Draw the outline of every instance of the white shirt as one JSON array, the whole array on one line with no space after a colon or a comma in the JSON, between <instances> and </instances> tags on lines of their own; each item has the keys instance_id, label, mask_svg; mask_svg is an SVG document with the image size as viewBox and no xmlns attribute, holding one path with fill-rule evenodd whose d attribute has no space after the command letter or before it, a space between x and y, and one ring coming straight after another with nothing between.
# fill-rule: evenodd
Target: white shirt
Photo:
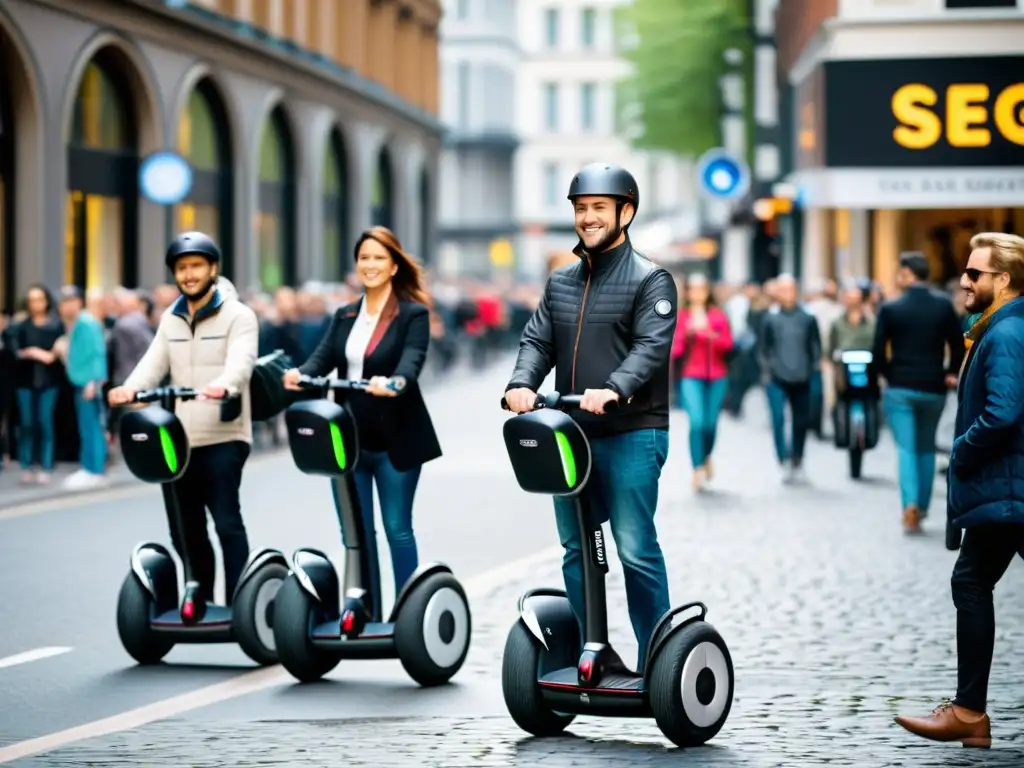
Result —
<instances>
[{"instance_id":1,"label":"white shirt","mask_svg":"<svg viewBox=\"0 0 1024 768\"><path fill-rule=\"evenodd\" d=\"M363 379L363 367L366 348L377 326L381 312L370 315L367 309L367 302L365 296L361 302L359 314L356 318L346 344L346 355L348 366L347 378L354 379Z\"/></svg>"}]
</instances>

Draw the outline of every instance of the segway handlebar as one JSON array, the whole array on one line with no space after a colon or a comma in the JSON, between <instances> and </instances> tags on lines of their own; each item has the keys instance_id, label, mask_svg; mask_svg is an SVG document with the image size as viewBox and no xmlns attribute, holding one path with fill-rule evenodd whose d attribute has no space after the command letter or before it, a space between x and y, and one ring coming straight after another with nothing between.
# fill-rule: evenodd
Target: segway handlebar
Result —
<instances>
[{"instance_id":1,"label":"segway handlebar","mask_svg":"<svg viewBox=\"0 0 1024 768\"><path fill-rule=\"evenodd\" d=\"M229 395L223 398L209 398L205 396L197 389L188 387L166 386L136 392L132 402L142 404L177 400L186 401L203 399L224 401L236 399L239 395Z\"/></svg>"},{"instance_id":2,"label":"segway handlebar","mask_svg":"<svg viewBox=\"0 0 1024 768\"><path fill-rule=\"evenodd\" d=\"M318 389L324 391L332 390L353 391L367 391L370 386L370 381L363 379L337 379L333 380L327 377L314 377L303 375L298 380L297 385L302 389ZM389 379L386 388L396 392L401 392L404 387L402 382L397 379Z\"/></svg>"},{"instance_id":3,"label":"segway handlebar","mask_svg":"<svg viewBox=\"0 0 1024 768\"><path fill-rule=\"evenodd\" d=\"M563 395L557 392L550 393L538 393L533 410L540 410L546 408L555 408L563 410L576 410L580 408L584 395L576 394L569 394ZM605 404L604 408L606 414L617 410L621 404L618 400L614 400ZM504 396L500 399L502 410L511 411Z\"/></svg>"}]
</instances>

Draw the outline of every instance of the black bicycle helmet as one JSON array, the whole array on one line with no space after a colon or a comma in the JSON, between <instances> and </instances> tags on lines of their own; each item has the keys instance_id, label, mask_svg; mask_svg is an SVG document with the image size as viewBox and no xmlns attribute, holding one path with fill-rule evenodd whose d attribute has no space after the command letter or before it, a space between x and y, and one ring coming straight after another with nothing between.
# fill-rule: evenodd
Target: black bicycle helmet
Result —
<instances>
[{"instance_id":1,"label":"black bicycle helmet","mask_svg":"<svg viewBox=\"0 0 1024 768\"><path fill-rule=\"evenodd\" d=\"M593 163L584 167L573 177L567 198L574 201L576 197L589 195L612 197L622 201L631 203L637 210L639 206L638 185L631 173L619 166L602 163Z\"/></svg>"},{"instance_id":2,"label":"black bicycle helmet","mask_svg":"<svg viewBox=\"0 0 1024 768\"><path fill-rule=\"evenodd\" d=\"M165 261L167 267L173 270L176 261L181 257L187 255L199 255L204 257L213 264L218 264L221 259L221 253L215 241L207 235L197 231L180 233L171 242L166 252Z\"/></svg>"}]
</instances>

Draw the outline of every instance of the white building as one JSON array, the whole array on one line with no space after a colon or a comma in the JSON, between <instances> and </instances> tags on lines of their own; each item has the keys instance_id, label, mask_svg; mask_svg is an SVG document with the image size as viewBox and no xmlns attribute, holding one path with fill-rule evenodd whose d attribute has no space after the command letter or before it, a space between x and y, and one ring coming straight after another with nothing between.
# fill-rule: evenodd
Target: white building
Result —
<instances>
[{"instance_id":1,"label":"white building","mask_svg":"<svg viewBox=\"0 0 1024 768\"><path fill-rule=\"evenodd\" d=\"M519 43L524 55L518 77L517 118L520 143L515 160L515 211L524 231L517 254L517 272L524 277L541 277L550 252L572 248L576 243L571 208L566 196L572 176L585 164L601 161L619 164L632 171L640 187L640 213L631 231L636 242L645 225L695 206L691 166L666 153L637 152L617 132L616 83L628 73L628 63L616 55L613 16L616 8L628 4L631 0L518 0Z\"/></svg>"},{"instance_id":2,"label":"white building","mask_svg":"<svg viewBox=\"0 0 1024 768\"><path fill-rule=\"evenodd\" d=\"M515 218L513 160L518 141L516 134L517 89L516 80L521 61L517 35L517 0L445 0L441 34L441 114L447 133L441 157L439 211L440 248L439 271L487 277L493 267L508 268L520 228Z\"/></svg>"}]
</instances>

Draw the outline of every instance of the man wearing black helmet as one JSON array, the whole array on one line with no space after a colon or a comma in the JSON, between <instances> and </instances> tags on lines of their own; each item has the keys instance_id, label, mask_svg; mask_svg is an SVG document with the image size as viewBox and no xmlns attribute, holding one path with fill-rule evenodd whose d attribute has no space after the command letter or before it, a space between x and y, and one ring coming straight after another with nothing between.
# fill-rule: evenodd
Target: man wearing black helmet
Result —
<instances>
[{"instance_id":1,"label":"man wearing black helmet","mask_svg":"<svg viewBox=\"0 0 1024 768\"><path fill-rule=\"evenodd\" d=\"M670 274L633 250L626 230L636 214L639 201L636 181L624 168L594 163L583 168L572 180L568 197L573 203L579 243L574 250L579 260L552 272L539 306L522 334L518 358L504 397L511 410L524 413L534 406L537 390L554 367L557 392L583 394L582 411L573 415L591 442L594 475L590 487L593 508L601 521L609 521L623 567L630 618L639 646L638 670L643 668L646 643L659 618L670 607L667 574L654 523L660 474L668 453L669 399L669 358L677 317L677 289ZM564 549L563 574L569 599L578 620L583 616L582 549L573 509L567 500L555 498L556 521ZM623 407L605 415L606 404L618 400Z\"/></svg>"},{"instance_id":2,"label":"man wearing black helmet","mask_svg":"<svg viewBox=\"0 0 1024 768\"><path fill-rule=\"evenodd\" d=\"M162 315L152 344L122 386L112 389L107 397L112 407L132 402L137 391L157 387L169 373L172 386L197 388L208 400L240 396L240 408L218 407L206 401L178 402L175 412L182 421L192 448L188 468L176 485L185 529L183 542L177 539L171 526L174 547L180 554L185 546L195 567L196 577L208 600L214 600L215 560L207 532L206 509L211 512L222 548L225 576L225 601L229 604L250 550L240 511L239 492L243 468L250 451L252 432L248 386L257 357L258 325L255 314L232 295L222 294L217 285L220 261L220 249L210 237L196 231L178 235L169 246L165 261L182 296Z\"/></svg>"}]
</instances>

